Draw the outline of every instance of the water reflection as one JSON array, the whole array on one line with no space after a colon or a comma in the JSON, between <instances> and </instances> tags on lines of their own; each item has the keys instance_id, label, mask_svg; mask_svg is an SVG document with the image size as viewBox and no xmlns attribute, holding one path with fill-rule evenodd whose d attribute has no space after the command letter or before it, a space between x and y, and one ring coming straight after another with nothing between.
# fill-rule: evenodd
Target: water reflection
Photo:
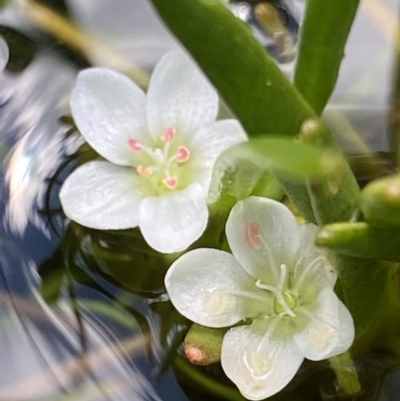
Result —
<instances>
[{"instance_id":1,"label":"water reflection","mask_svg":"<svg viewBox=\"0 0 400 401\"><path fill-rule=\"evenodd\" d=\"M232 2L230 6L234 14L249 25L254 35L265 48L278 62L283 70L290 75L293 68L293 62L296 56L296 44L298 35L299 25L302 15L302 11L305 3L301 0L296 2L277 1L271 2L248 2L242 1L236 2Z\"/></svg>"},{"instance_id":2,"label":"water reflection","mask_svg":"<svg viewBox=\"0 0 400 401\"><path fill-rule=\"evenodd\" d=\"M59 211L58 188L74 160L72 155L82 142L71 127L59 119L68 112L66 101L77 72L74 65L58 54L50 54L44 49L38 48L33 62L18 74L5 72L0 92L5 99L0 108L0 128L2 144L9 152L4 170L0 171L2 200L1 207L3 225L0 229L0 347L2 355L0 366L0 398L14 400L48 399L121 400L160 400L158 393L170 394L162 399L185 399L168 370L162 380L153 374L154 368L160 369L165 360L165 353L173 333L162 324L158 313L154 311L147 300L123 291L90 269L73 250L81 247L76 238L70 241L65 218ZM7 54L2 42L2 57ZM51 297L47 290L52 287ZM73 241L76 248L69 247Z\"/></svg>"},{"instance_id":3,"label":"water reflection","mask_svg":"<svg viewBox=\"0 0 400 401\"><path fill-rule=\"evenodd\" d=\"M127 400L160 400L144 372L149 373L149 365L143 358L148 340L132 317L109 305L103 298L89 300L88 294L76 304L67 294L51 307L44 303L38 290L38 278L33 261L21 258L22 251L14 244L2 239L1 243L0 262L2 267L0 302L1 325L0 330L0 348L2 352L0 383L0 398L16 400L43 399L60 399ZM111 327L122 321L126 330L125 334L119 338ZM100 311L95 313L91 303L95 303Z\"/></svg>"},{"instance_id":4,"label":"water reflection","mask_svg":"<svg viewBox=\"0 0 400 401\"><path fill-rule=\"evenodd\" d=\"M0 38L0 74L3 71L8 61L9 55L9 50L6 42L1 36Z\"/></svg>"}]
</instances>

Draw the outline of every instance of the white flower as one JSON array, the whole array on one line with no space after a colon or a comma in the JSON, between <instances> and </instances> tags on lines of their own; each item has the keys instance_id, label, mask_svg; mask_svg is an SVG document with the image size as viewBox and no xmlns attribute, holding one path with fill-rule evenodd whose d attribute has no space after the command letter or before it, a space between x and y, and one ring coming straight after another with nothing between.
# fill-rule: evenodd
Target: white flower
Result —
<instances>
[{"instance_id":1,"label":"white flower","mask_svg":"<svg viewBox=\"0 0 400 401\"><path fill-rule=\"evenodd\" d=\"M60 198L66 215L84 226L99 229L125 229L139 226L146 241L155 249L161 252L170 253L184 250L204 232L208 218L207 197L213 165L220 154L232 145L247 140L244 131L236 120L215 121L218 110L218 97L216 91L182 51L173 51L164 56L155 69L146 98L142 90L126 77L110 70L102 69L88 69L79 74L77 84L72 93L70 103L73 117L80 131L90 145L108 161L93 161L78 168L66 181L61 189Z\"/></svg>"},{"instance_id":2,"label":"white flower","mask_svg":"<svg viewBox=\"0 0 400 401\"><path fill-rule=\"evenodd\" d=\"M304 358L317 361L342 353L351 346L354 336L354 325L351 315L334 293L333 288L336 281L336 275L323 250L314 245L316 227L310 224L298 226L294 217L286 207L278 202L262 198L252 197L236 204L232 210L226 226L226 234L233 255L219 250L209 249L196 249L180 257L167 272L165 283L172 302L179 312L196 323L211 327L224 327L231 326L245 319L251 319L251 324L234 327L227 332L223 341L221 359L223 369L245 397L252 400L260 400L273 395L286 386L296 373Z\"/></svg>"}]
</instances>

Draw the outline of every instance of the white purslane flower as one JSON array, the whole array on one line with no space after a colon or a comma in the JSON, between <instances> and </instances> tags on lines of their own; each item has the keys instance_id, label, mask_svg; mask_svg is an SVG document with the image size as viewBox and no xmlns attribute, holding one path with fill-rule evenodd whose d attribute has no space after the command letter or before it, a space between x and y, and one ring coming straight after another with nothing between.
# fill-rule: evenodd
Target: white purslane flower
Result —
<instances>
[{"instance_id":1,"label":"white purslane flower","mask_svg":"<svg viewBox=\"0 0 400 401\"><path fill-rule=\"evenodd\" d=\"M76 125L86 140L106 161L92 161L80 167L69 176L61 189L60 198L65 214L73 220L87 227L98 229L125 229L139 226L146 241L156 250L166 253L182 251L199 238L205 229L208 219L207 197L214 163L220 154L228 148L247 139L241 125L235 120L216 121L219 106L218 95L211 85L190 59L181 51L171 51L164 56L154 70L147 96L138 86L125 76L107 69L91 68L80 73L70 99L71 110Z\"/></svg>"},{"instance_id":2,"label":"white purslane flower","mask_svg":"<svg viewBox=\"0 0 400 401\"><path fill-rule=\"evenodd\" d=\"M226 232L232 254L214 249L196 249L181 256L168 270L165 280L166 287L172 302L179 312L196 323L211 327L228 327L250 318L252 323L232 328L225 334L222 347L221 362L226 375L234 382L245 397L252 400L261 400L278 392L289 383L305 358L315 361L325 359L344 352L351 346L354 338L354 324L350 313L333 291L337 276L323 249L317 248L314 244L317 227L311 224L298 225L292 213L281 203L264 198L252 197L235 204L227 221Z\"/></svg>"}]
</instances>

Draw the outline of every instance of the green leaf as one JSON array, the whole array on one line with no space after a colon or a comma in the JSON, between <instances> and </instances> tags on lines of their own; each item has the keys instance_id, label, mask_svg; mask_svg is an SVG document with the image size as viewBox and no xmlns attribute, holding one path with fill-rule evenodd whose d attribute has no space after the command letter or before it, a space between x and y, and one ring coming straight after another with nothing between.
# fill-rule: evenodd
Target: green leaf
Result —
<instances>
[{"instance_id":1,"label":"green leaf","mask_svg":"<svg viewBox=\"0 0 400 401\"><path fill-rule=\"evenodd\" d=\"M363 258L358 258L336 253L332 253L333 261L338 273L340 279L339 286L341 288L344 302L348 308L354 320L356 331L356 340L353 347L358 351L368 349L371 343L380 329L382 324L380 318L382 311L387 305L383 303L386 301L385 295L388 281L388 273L389 269L383 268L385 264L381 261Z\"/></svg>"},{"instance_id":2,"label":"green leaf","mask_svg":"<svg viewBox=\"0 0 400 401\"><path fill-rule=\"evenodd\" d=\"M288 138L278 137L271 137L267 138L256 138L252 139L248 142L236 145L236 151L242 158L247 160L264 169L271 169L295 178L306 178L323 179L335 173L343 168L345 164L339 153L335 153L328 149L319 149L313 145L301 143Z\"/></svg>"},{"instance_id":3,"label":"green leaf","mask_svg":"<svg viewBox=\"0 0 400 401\"><path fill-rule=\"evenodd\" d=\"M320 246L326 247L339 253L351 256L367 258L371 258L388 260L400 262L400 229L386 229L374 227L364 221L357 223L341 223L331 224L323 227L319 233L316 242Z\"/></svg>"},{"instance_id":4,"label":"green leaf","mask_svg":"<svg viewBox=\"0 0 400 401\"><path fill-rule=\"evenodd\" d=\"M305 17L302 26L299 44L299 49L294 79L295 85L308 103L319 116L327 103L336 83L341 62L344 55L344 49L360 0L308 0Z\"/></svg>"},{"instance_id":5,"label":"green leaf","mask_svg":"<svg viewBox=\"0 0 400 401\"><path fill-rule=\"evenodd\" d=\"M339 146L329 130L320 120L314 119L310 119L303 124L300 139L303 143L312 144L322 150L329 150L336 153L342 162L341 168L336 169L325 181L311 179L307 180L307 186L317 223L321 225L341 221L348 221L354 217L359 207L360 190L355 178L348 164L344 159L341 153Z\"/></svg>"},{"instance_id":6,"label":"green leaf","mask_svg":"<svg viewBox=\"0 0 400 401\"><path fill-rule=\"evenodd\" d=\"M377 316L380 312L387 277L385 273L376 268L380 262L363 258L358 258L333 252L332 255L337 269L339 273L344 300L352 315L356 326L356 334L362 338L361 342L368 342L377 328L372 322L372 316ZM347 163L345 163L343 169L338 170L336 174L332 175L325 181L308 180L307 185L316 219L320 225L349 220L354 217L357 211L360 193L358 185ZM338 146L331 134L319 120L310 120L303 124L300 138L305 143L313 144L322 149L336 150Z\"/></svg>"},{"instance_id":7,"label":"green leaf","mask_svg":"<svg viewBox=\"0 0 400 401\"><path fill-rule=\"evenodd\" d=\"M188 50L217 89L223 99L240 121L249 136L262 133L271 133L289 135L297 135L304 120L314 115L314 113L277 66L275 62L253 36L250 30L243 22L234 16L221 0L151 0L160 15L172 32Z\"/></svg>"},{"instance_id":8,"label":"green leaf","mask_svg":"<svg viewBox=\"0 0 400 401\"><path fill-rule=\"evenodd\" d=\"M224 213L229 211L236 202L252 195L262 196L277 200L282 198L283 192L278 181L265 166L260 167L250 158L244 155L241 147L235 147L229 149L219 157L214 167L212 179L209 192L208 202L211 210Z\"/></svg>"},{"instance_id":9,"label":"green leaf","mask_svg":"<svg viewBox=\"0 0 400 401\"><path fill-rule=\"evenodd\" d=\"M252 35L251 31L224 6L220 0L151 0L165 23L188 50L217 89L227 105L240 121L250 137L261 134L297 135L303 122L315 116L312 110L278 68L274 61ZM306 185L300 181L288 180L283 176L278 177L285 191L309 222L315 220Z\"/></svg>"}]
</instances>

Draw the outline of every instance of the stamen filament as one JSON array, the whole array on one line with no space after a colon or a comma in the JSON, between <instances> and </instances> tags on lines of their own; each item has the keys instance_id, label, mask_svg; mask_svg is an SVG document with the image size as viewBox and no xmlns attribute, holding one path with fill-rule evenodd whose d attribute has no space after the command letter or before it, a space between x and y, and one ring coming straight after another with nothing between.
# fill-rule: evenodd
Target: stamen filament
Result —
<instances>
[{"instance_id":1,"label":"stamen filament","mask_svg":"<svg viewBox=\"0 0 400 401\"><path fill-rule=\"evenodd\" d=\"M285 312L287 314L292 317L296 317L296 315L291 309L286 302L283 295L282 294L280 291L276 293L276 296L278 300Z\"/></svg>"},{"instance_id":2,"label":"stamen filament","mask_svg":"<svg viewBox=\"0 0 400 401\"><path fill-rule=\"evenodd\" d=\"M271 250L270 246L268 244L261 235L257 235L260 240L262 244L266 254L269 263L271 267L272 272L276 280L279 276L277 269L277 265L272 253Z\"/></svg>"},{"instance_id":3,"label":"stamen filament","mask_svg":"<svg viewBox=\"0 0 400 401\"><path fill-rule=\"evenodd\" d=\"M266 349L263 347L263 343L265 339L270 339L275 330L279 322L279 319L277 318L273 318L271 322L262 338L262 339L258 344L256 348L257 352L259 352ZM273 352L269 355L269 357L273 356Z\"/></svg>"},{"instance_id":4,"label":"stamen filament","mask_svg":"<svg viewBox=\"0 0 400 401\"><path fill-rule=\"evenodd\" d=\"M311 311L304 307L301 306L296 309L296 310L301 313L302 313L307 317L309 318L311 322L313 322L317 321L323 323L323 324L328 326L331 328L336 330L336 327L335 327L327 321L323 321L314 315Z\"/></svg>"},{"instance_id":5,"label":"stamen filament","mask_svg":"<svg viewBox=\"0 0 400 401\"><path fill-rule=\"evenodd\" d=\"M279 291L282 291L284 285L286 280L287 272L287 268L285 264L281 264L280 269L281 267L281 273L279 281L278 286Z\"/></svg>"},{"instance_id":6,"label":"stamen filament","mask_svg":"<svg viewBox=\"0 0 400 401\"><path fill-rule=\"evenodd\" d=\"M275 294L279 292L279 289L273 286L272 286L265 284L262 283L261 280L257 280L255 284L258 288L266 290L274 293Z\"/></svg>"},{"instance_id":7,"label":"stamen filament","mask_svg":"<svg viewBox=\"0 0 400 401\"><path fill-rule=\"evenodd\" d=\"M308 265L301 273L299 277L295 282L294 288L293 290L295 291L299 289L311 269L315 267L315 265L321 261L325 260L325 258L324 256L320 256L316 258L310 263Z\"/></svg>"},{"instance_id":8,"label":"stamen filament","mask_svg":"<svg viewBox=\"0 0 400 401\"><path fill-rule=\"evenodd\" d=\"M262 295L255 294L251 292L239 290L233 290L225 289L221 291L219 289L218 292L224 294L229 295L238 296L242 297L259 301L265 303L266 301L266 297L260 296Z\"/></svg>"}]
</instances>

